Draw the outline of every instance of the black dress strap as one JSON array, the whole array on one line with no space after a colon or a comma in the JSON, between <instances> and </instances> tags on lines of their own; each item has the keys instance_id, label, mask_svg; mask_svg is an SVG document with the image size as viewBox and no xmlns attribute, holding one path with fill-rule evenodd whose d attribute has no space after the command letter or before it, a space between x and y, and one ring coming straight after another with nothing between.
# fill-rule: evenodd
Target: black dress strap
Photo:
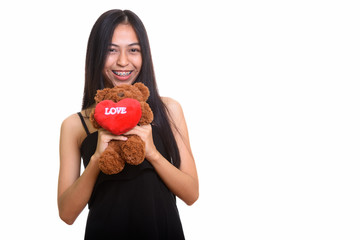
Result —
<instances>
[{"instance_id":1,"label":"black dress strap","mask_svg":"<svg viewBox=\"0 0 360 240\"><path fill-rule=\"evenodd\" d=\"M90 136L90 133L87 126L81 113L80 112L76 113L78 114L81 120L83 126L88 136L89 134Z\"/></svg>"}]
</instances>

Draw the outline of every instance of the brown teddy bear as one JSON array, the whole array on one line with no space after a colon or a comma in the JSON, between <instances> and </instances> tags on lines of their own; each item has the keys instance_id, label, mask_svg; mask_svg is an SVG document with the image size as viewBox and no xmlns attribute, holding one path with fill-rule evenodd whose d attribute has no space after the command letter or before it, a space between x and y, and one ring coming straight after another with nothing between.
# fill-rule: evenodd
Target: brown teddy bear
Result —
<instances>
[{"instance_id":1,"label":"brown teddy bear","mask_svg":"<svg viewBox=\"0 0 360 240\"><path fill-rule=\"evenodd\" d=\"M137 125L145 125L150 124L153 120L153 114L151 108L146 102L150 94L148 89L143 83L136 83L133 85L124 84L110 88L106 88L97 91L95 98L96 108L90 113L90 120L93 126L98 129L103 128L117 135L125 133ZM122 141L112 140L99 159L99 167L102 172L108 175L112 174L116 174L122 171L126 163L133 165L141 164L144 160L145 156L145 144L139 136L135 135L127 135L127 141Z\"/></svg>"}]
</instances>

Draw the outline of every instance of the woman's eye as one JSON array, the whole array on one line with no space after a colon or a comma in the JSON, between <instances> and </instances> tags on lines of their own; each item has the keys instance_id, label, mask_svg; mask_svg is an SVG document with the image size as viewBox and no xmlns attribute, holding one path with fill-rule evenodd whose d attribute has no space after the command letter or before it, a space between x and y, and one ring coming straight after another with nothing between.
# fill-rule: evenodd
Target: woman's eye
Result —
<instances>
[{"instance_id":1,"label":"woman's eye","mask_svg":"<svg viewBox=\"0 0 360 240\"><path fill-rule=\"evenodd\" d=\"M135 48L131 48L133 49L129 49L131 50L129 51L133 53L140 52L140 49Z\"/></svg>"},{"instance_id":2,"label":"woman's eye","mask_svg":"<svg viewBox=\"0 0 360 240\"><path fill-rule=\"evenodd\" d=\"M115 53L116 51L116 49L109 48L111 49L107 50L111 53Z\"/></svg>"}]
</instances>

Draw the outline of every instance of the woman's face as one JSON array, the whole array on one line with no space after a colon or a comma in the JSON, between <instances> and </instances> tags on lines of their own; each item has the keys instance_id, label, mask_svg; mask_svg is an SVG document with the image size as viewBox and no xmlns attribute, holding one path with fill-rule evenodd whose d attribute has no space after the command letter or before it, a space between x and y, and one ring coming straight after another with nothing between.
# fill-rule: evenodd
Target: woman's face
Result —
<instances>
[{"instance_id":1,"label":"woman's face","mask_svg":"<svg viewBox=\"0 0 360 240\"><path fill-rule=\"evenodd\" d=\"M130 24L120 24L115 28L114 32L111 43L110 43L107 56L105 61L105 65L103 70L103 74L105 78L105 87L111 87L116 86L122 84L132 84L136 79L141 69L142 63L142 59L140 45L139 41L135 32L133 28Z\"/></svg>"}]
</instances>

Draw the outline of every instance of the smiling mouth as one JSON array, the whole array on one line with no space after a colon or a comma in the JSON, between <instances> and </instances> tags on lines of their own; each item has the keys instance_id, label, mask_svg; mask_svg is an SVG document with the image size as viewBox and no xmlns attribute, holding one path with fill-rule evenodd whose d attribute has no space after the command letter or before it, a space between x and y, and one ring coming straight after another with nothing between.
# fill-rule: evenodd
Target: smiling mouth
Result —
<instances>
[{"instance_id":1,"label":"smiling mouth","mask_svg":"<svg viewBox=\"0 0 360 240\"><path fill-rule=\"evenodd\" d=\"M111 71L116 75L121 77L125 77L128 76L133 72L131 71Z\"/></svg>"}]
</instances>

